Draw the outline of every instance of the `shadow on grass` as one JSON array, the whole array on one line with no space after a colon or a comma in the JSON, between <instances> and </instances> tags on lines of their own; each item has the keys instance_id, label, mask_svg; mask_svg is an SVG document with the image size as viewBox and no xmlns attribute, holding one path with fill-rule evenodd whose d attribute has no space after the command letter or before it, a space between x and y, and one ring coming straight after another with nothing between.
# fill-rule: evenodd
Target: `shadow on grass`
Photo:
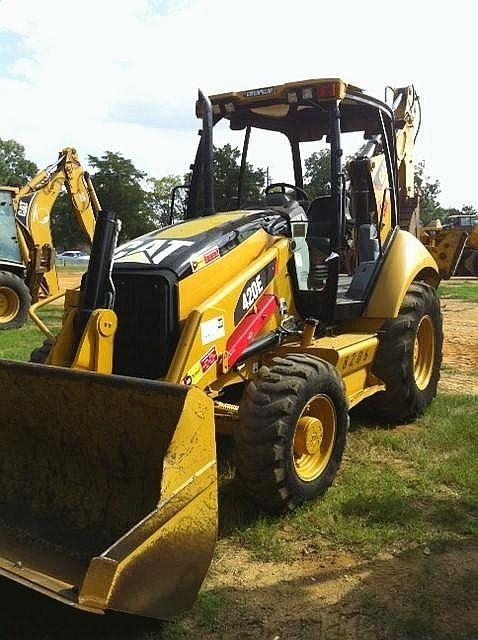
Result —
<instances>
[{"instance_id":1,"label":"shadow on grass","mask_svg":"<svg viewBox=\"0 0 478 640\"><path fill-rule=\"evenodd\" d=\"M280 574L272 585L258 586L239 579L235 587L217 587L204 591L193 611L171 625L156 621L113 613L97 616L72 609L6 580L0 580L0 601L2 605L1 639L28 640L240 640L281 637L290 640L366 640L382 638L389 640L470 640L478 634L478 541L462 529L468 516L477 517L476 503L454 497L430 499L417 503L413 497L371 496L344 502L340 510L345 517L365 516L371 526L385 522L407 527L421 521L441 532L439 536L427 538L427 548L422 545L398 555L367 561L356 559L346 568L334 566L318 553L310 554L305 563L294 563L296 569ZM220 515L223 536L256 520L260 516L229 479L221 490Z\"/></svg>"},{"instance_id":2,"label":"shadow on grass","mask_svg":"<svg viewBox=\"0 0 478 640\"><path fill-rule=\"evenodd\" d=\"M359 404L351 409L349 412L350 418L350 422L349 431L352 432L359 430L360 428L379 429L384 431L391 430L396 427L405 423L399 421L393 422L392 421L386 422L378 422L366 407L364 407Z\"/></svg>"},{"instance_id":3,"label":"shadow on grass","mask_svg":"<svg viewBox=\"0 0 478 640\"><path fill-rule=\"evenodd\" d=\"M217 442L217 447L219 482L219 539L245 529L252 525L260 519L272 522L277 521L280 515L266 513L259 507L246 495L238 481L234 478L233 459L233 442L231 437L225 436L219 436Z\"/></svg>"},{"instance_id":4,"label":"shadow on grass","mask_svg":"<svg viewBox=\"0 0 478 640\"><path fill-rule=\"evenodd\" d=\"M387 494L380 496L368 495L356 495L349 500L345 500L340 506L340 513L347 519L362 519L367 527L376 527L389 526L393 528L402 530L402 537L404 541L412 542L422 538L431 543L444 541L458 537L478 534L478 506L469 500L456 497L450 499L427 496L403 496Z\"/></svg>"}]
</instances>

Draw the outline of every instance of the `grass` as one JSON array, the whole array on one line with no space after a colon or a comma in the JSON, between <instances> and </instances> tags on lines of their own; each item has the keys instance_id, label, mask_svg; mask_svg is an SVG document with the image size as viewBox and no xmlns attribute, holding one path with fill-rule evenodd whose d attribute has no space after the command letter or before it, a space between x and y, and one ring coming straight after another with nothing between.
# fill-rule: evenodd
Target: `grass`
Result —
<instances>
[{"instance_id":1,"label":"grass","mask_svg":"<svg viewBox=\"0 0 478 640\"><path fill-rule=\"evenodd\" d=\"M346 553L371 567L371 578L347 599L345 595L322 615L341 623L349 606L368 633L357 627L356 639L379 637L402 640L470 640L475 636L455 632L441 616L460 609L459 599L472 603L477 594L478 575L470 549L476 549L478 534L478 447L477 429L478 397L469 395L439 395L422 418L413 425L389 429L372 427L353 420L343 464L334 485L320 501L309 504L285 516L264 515L241 494L232 477L227 460L222 460L220 500L220 539L233 549L245 548L266 573L271 563L299 561L305 556L319 558L331 553ZM88 637L94 640L195 640L202 638L241 638L268 637L260 631L253 606L255 593L239 585L236 592L206 584L190 614L166 624L110 615L103 619L79 614L5 582L0 585L0 597L4 603L3 626L6 637L62 639L66 628L70 639ZM20 330L0 332L0 358L27 360L32 349L40 345L43 339L41 333L30 323ZM478 303L478 282L443 283L440 288L441 298L454 297ZM42 317L49 326L58 327L61 322L61 307L42 312ZM291 638L318 638L313 628L291 634ZM279 593L272 588L268 594L271 613ZM463 556L461 569L455 571L455 561ZM331 631L330 638L341 637L338 631ZM290 637L286 630L279 637ZM384 554L392 559L379 560ZM224 446L224 458L230 449Z\"/></svg>"},{"instance_id":2,"label":"grass","mask_svg":"<svg viewBox=\"0 0 478 640\"><path fill-rule=\"evenodd\" d=\"M0 331L0 359L8 359L13 360L28 361L32 350L42 345L45 338L44 334L29 320L21 329ZM39 312L39 317L54 334L61 327L62 315L63 311L61 306L51 306Z\"/></svg>"},{"instance_id":3,"label":"grass","mask_svg":"<svg viewBox=\"0 0 478 640\"><path fill-rule=\"evenodd\" d=\"M255 558L264 561L298 559L309 546L319 551L339 549L370 557L387 550L405 549L415 545L441 545L478 534L478 445L476 419L478 411L478 398L471 396L439 396L416 427L390 430L366 427L356 423L350 434L346 456L336 482L322 500L303 507L294 513L278 518L262 516L251 522L249 504L236 511L236 529L231 532L239 544L247 547Z\"/></svg>"},{"instance_id":4,"label":"grass","mask_svg":"<svg viewBox=\"0 0 478 640\"><path fill-rule=\"evenodd\" d=\"M471 281L453 280L445 281L440 284L439 290L440 298L445 299L459 299L474 303L478 303L478 279L470 280Z\"/></svg>"}]
</instances>

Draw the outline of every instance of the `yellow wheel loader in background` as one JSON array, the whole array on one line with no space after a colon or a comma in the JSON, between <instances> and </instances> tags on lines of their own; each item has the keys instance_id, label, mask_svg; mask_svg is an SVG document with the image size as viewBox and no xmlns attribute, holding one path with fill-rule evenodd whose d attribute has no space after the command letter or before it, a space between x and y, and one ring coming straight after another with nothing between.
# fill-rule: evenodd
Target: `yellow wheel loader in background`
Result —
<instances>
[{"instance_id":1,"label":"yellow wheel loader in background","mask_svg":"<svg viewBox=\"0 0 478 640\"><path fill-rule=\"evenodd\" d=\"M461 259L455 271L455 275L468 276L473 276L478 277L478 214L471 215L469 214L458 214L448 216L443 222L444 229L452 229L461 231L467 233L468 235Z\"/></svg>"},{"instance_id":2,"label":"yellow wheel loader in background","mask_svg":"<svg viewBox=\"0 0 478 640\"><path fill-rule=\"evenodd\" d=\"M397 148L403 129L393 113L409 100L410 88L396 90L394 108L337 79L303 81L207 97L200 93L196 111L202 122L198 152L193 167L186 220L120 246L112 257L118 228L113 213L99 212L89 266L80 291L67 292L64 325L44 364L0 363L2 414L0 445L0 574L78 608L99 613L110 609L159 618L175 616L193 603L213 555L217 526L216 432L233 434L238 478L251 499L268 509L285 510L322 495L334 480L346 443L350 407L367 404L378 421L408 421L425 411L437 392L442 350L442 323L436 288L441 277L435 260L416 237L398 227L399 159ZM269 184L262 203L251 206L244 201L243 188L249 143L262 130L273 132L291 149L294 183ZM214 212L213 127L221 121L245 137L234 211ZM305 143L321 140L329 146L331 157L330 190L311 201L304 190L301 155ZM365 136L362 150L344 168L342 138L348 132Z\"/></svg>"},{"instance_id":3,"label":"yellow wheel loader in background","mask_svg":"<svg viewBox=\"0 0 478 640\"><path fill-rule=\"evenodd\" d=\"M0 187L0 330L18 328L25 323L31 303L35 303L40 299L57 296L60 292L55 261L55 251L51 233L50 215L54 204L63 186L65 186L77 221L88 243L92 241L95 219L100 207L90 178L81 166L75 149L66 148L61 151L56 162L40 172L22 188Z\"/></svg>"},{"instance_id":4,"label":"yellow wheel loader in background","mask_svg":"<svg viewBox=\"0 0 478 640\"><path fill-rule=\"evenodd\" d=\"M462 214L451 215L444 219L443 223L439 220L432 221L429 225L420 228L420 239L435 258L438 264L447 253L447 249L453 246L455 239L459 239L459 245L463 250L453 275L462 276L473 276L478 277L478 215Z\"/></svg>"}]
</instances>

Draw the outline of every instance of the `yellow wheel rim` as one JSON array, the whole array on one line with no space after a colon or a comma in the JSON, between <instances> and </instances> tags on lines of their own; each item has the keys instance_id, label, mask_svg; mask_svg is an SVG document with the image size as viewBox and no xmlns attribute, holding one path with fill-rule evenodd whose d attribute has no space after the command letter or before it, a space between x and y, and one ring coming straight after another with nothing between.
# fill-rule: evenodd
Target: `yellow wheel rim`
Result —
<instances>
[{"instance_id":1,"label":"yellow wheel rim","mask_svg":"<svg viewBox=\"0 0 478 640\"><path fill-rule=\"evenodd\" d=\"M15 291L7 287L0 287L0 324L5 324L13 320L18 314L20 307L20 299Z\"/></svg>"},{"instance_id":2,"label":"yellow wheel rim","mask_svg":"<svg viewBox=\"0 0 478 640\"><path fill-rule=\"evenodd\" d=\"M419 390L424 390L428 385L432 376L435 353L435 330L431 317L427 315L422 317L418 326L414 342L413 361L413 369L415 382Z\"/></svg>"},{"instance_id":3,"label":"yellow wheel rim","mask_svg":"<svg viewBox=\"0 0 478 640\"><path fill-rule=\"evenodd\" d=\"M337 422L335 408L332 402L328 396L320 394L312 398L304 409L296 425L293 442L293 457L294 467L298 477L305 482L313 481L323 473L331 457L336 436Z\"/></svg>"}]
</instances>

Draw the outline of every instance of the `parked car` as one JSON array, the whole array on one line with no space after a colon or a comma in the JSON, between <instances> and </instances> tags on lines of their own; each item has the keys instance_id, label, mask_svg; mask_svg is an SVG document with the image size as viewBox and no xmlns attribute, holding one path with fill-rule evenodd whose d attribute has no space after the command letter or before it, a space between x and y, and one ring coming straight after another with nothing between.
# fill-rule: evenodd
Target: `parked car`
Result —
<instances>
[{"instance_id":1,"label":"parked car","mask_svg":"<svg viewBox=\"0 0 478 640\"><path fill-rule=\"evenodd\" d=\"M82 266L82 265L86 266L89 260L90 255L83 251L77 250L68 250L57 254L56 259L58 265L66 266L70 266L77 265Z\"/></svg>"}]
</instances>

